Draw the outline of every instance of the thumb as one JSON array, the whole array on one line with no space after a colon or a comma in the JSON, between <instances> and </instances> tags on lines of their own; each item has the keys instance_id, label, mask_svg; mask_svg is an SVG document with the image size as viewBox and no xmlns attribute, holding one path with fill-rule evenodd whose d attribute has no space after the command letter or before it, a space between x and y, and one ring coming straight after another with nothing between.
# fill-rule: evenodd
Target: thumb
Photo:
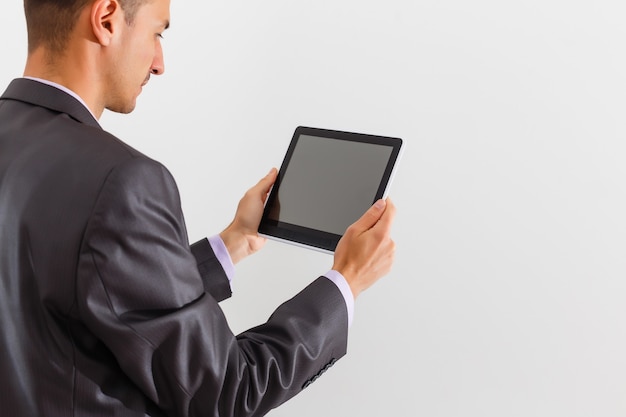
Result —
<instances>
[{"instance_id":1,"label":"thumb","mask_svg":"<svg viewBox=\"0 0 626 417\"><path fill-rule=\"evenodd\" d=\"M272 168L268 174L259 181L255 187L260 193L267 194L269 190L276 180L277 174L277 168Z\"/></svg>"},{"instance_id":2,"label":"thumb","mask_svg":"<svg viewBox=\"0 0 626 417\"><path fill-rule=\"evenodd\" d=\"M363 232L371 228L378 222L385 211L387 204L385 200L379 199L364 213L362 217L355 222L352 227L353 227L359 232Z\"/></svg>"}]
</instances>

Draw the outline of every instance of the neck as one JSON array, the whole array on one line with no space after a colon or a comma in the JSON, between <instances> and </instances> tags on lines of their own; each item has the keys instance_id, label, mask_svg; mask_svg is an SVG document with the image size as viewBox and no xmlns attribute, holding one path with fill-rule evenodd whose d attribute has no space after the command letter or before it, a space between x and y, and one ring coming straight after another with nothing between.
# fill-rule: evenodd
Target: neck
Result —
<instances>
[{"instance_id":1,"label":"neck","mask_svg":"<svg viewBox=\"0 0 626 417\"><path fill-rule=\"evenodd\" d=\"M95 117L99 120L105 107L99 101L99 86L97 74L94 70L95 64L88 53L79 49L67 48L63 54L57 54L53 57L43 46L31 52L27 59L24 76L44 79L61 85L76 93L85 103Z\"/></svg>"}]
</instances>

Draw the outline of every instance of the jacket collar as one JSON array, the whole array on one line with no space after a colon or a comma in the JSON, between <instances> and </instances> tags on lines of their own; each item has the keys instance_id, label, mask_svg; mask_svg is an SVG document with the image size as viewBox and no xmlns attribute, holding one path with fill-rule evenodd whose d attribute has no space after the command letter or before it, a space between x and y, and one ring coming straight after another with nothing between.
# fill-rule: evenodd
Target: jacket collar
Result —
<instances>
[{"instance_id":1,"label":"jacket collar","mask_svg":"<svg viewBox=\"0 0 626 417\"><path fill-rule=\"evenodd\" d=\"M57 88L37 81L23 78L12 80L0 100L10 99L20 101L47 108L54 111L67 114L78 122L94 127L101 128L88 109L82 103L72 96Z\"/></svg>"}]
</instances>

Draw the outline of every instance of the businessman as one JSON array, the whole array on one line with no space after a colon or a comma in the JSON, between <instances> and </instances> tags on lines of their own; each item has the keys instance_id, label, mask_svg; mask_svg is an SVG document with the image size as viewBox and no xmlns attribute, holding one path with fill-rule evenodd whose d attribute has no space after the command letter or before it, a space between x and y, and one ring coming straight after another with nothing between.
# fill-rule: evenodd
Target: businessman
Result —
<instances>
[{"instance_id":1,"label":"businessman","mask_svg":"<svg viewBox=\"0 0 626 417\"><path fill-rule=\"evenodd\" d=\"M105 109L128 114L151 75L162 75L164 67L160 38L169 25L170 0L24 0L28 34L28 56L23 77L13 80L0 98L0 405L2 416L261 416L303 390L346 353L348 329L355 297L391 270L395 246L389 235L396 207L389 201L379 201L347 230L336 251L331 269L277 308L266 323L234 336L217 302L229 297L233 265L264 246L257 230L267 192L277 177L275 168L243 195L231 224L217 235L189 245L176 183L166 168L103 130L97 122Z\"/></svg>"}]
</instances>

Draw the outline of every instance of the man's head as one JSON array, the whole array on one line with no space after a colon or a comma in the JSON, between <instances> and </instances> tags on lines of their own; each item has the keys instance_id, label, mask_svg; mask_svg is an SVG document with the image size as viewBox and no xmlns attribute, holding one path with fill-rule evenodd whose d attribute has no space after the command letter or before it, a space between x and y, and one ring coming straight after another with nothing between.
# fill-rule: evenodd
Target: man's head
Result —
<instances>
[{"instance_id":1,"label":"man's head","mask_svg":"<svg viewBox=\"0 0 626 417\"><path fill-rule=\"evenodd\" d=\"M92 0L23 0L28 32L28 49L32 51L42 45L52 52L58 53L62 52L82 10L93 2ZM128 24L132 24L139 6L151 0L118 0L125 13L125 17Z\"/></svg>"},{"instance_id":2,"label":"man's head","mask_svg":"<svg viewBox=\"0 0 626 417\"><path fill-rule=\"evenodd\" d=\"M35 68L35 72L26 75L38 76L58 82L79 94L98 118L104 108L121 113L128 113L134 109L137 97L152 74L158 75L165 71L161 46L161 35L169 26L169 14L170 0L24 0L28 32L29 56L26 73Z\"/></svg>"}]
</instances>

